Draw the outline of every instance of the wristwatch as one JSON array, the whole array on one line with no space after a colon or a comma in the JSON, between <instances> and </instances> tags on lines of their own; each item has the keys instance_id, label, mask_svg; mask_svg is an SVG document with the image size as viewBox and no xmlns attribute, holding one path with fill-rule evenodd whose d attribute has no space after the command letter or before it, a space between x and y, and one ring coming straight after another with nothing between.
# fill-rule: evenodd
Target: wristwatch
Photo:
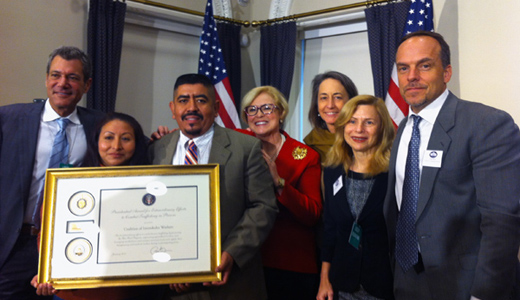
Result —
<instances>
[{"instance_id":1,"label":"wristwatch","mask_svg":"<svg viewBox=\"0 0 520 300\"><path fill-rule=\"evenodd\" d=\"M276 188L279 189L283 189L285 185L285 181L284 179L280 177L278 180L278 182Z\"/></svg>"}]
</instances>

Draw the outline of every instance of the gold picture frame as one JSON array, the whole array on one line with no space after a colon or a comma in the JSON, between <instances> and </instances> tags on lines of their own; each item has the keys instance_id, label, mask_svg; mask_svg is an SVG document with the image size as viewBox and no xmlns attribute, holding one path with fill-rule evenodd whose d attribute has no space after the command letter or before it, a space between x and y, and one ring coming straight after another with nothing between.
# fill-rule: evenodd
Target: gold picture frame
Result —
<instances>
[{"instance_id":1,"label":"gold picture frame","mask_svg":"<svg viewBox=\"0 0 520 300\"><path fill-rule=\"evenodd\" d=\"M47 169L46 175L43 206L38 283L51 283L55 289L68 289L161 284L220 281L222 275L214 270L220 263L221 250L220 239L219 164L185 166L136 166Z\"/></svg>"}]
</instances>

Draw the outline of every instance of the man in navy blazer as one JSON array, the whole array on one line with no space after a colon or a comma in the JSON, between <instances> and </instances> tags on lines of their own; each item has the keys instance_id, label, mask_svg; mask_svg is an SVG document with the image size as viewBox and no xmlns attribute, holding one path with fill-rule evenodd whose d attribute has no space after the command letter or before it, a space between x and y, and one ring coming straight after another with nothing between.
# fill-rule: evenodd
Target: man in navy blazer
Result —
<instances>
[{"instance_id":1,"label":"man in navy blazer","mask_svg":"<svg viewBox=\"0 0 520 300\"><path fill-rule=\"evenodd\" d=\"M58 129L56 119L63 116L70 120L67 131L69 146L69 164L75 166L80 165L87 149L87 137L94 129L95 123L103 117L102 113L76 106L91 85L91 64L86 54L76 47L60 47L51 53L47 66L46 84L48 100L41 103L16 104L0 107L0 284L0 300L18 299L43 299L43 297L37 297L34 289L29 283L37 272L38 254L36 237L40 225L35 213L39 214L39 209L36 204L42 189L46 169L48 165L54 137Z\"/></svg>"},{"instance_id":2,"label":"man in navy blazer","mask_svg":"<svg viewBox=\"0 0 520 300\"><path fill-rule=\"evenodd\" d=\"M507 113L478 103L461 100L446 89L452 74L449 47L441 35L429 32L416 32L405 37L399 46L396 56L400 92L410 107L410 114L422 117L419 123L420 139L419 155L420 179L415 220L412 230L417 239L416 264L406 270L396 259L396 251L401 245L396 240L396 229L402 201L406 159L414 121L409 117L401 122L390 158L389 181L384 210L389 234L391 255L394 266L394 291L396 299L425 300L431 299L456 300L481 299L486 300L509 299L515 285L515 271L518 261L517 255L520 243L520 133L518 127Z\"/></svg>"}]
</instances>

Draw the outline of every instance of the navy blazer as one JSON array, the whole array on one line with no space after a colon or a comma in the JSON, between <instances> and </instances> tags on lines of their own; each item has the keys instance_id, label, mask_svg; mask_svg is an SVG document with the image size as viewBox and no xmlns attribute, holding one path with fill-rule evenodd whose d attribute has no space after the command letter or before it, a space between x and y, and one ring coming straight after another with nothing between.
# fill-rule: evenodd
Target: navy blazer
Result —
<instances>
[{"instance_id":1,"label":"navy blazer","mask_svg":"<svg viewBox=\"0 0 520 300\"><path fill-rule=\"evenodd\" d=\"M45 102L37 103L16 104L0 107L0 226L0 268L3 266L21 231L24 216L25 208L29 194L31 182L41 116ZM95 124L103 117L103 113L77 106L78 116L81 121L87 137L94 131Z\"/></svg>"},{"instance_id":2,"label":"navy blazer","mask_svg":"<svg viewBox=\"0 0 520 300\"><path fill-rule=\"evenodd\" d=\"M442 151L441 167L423 166L420 183L419 197L417 205L416 230L425 269L424 283L429 286L428 291L421 291L432 299L470 299L470 295L483 299L508 299L514 286L515 270L518 260L517 255L520 244L520 131L510 116L503 111L477 103L461 100L450 93L442 107L433 127L427 150ZM395 167L398 148L406 118L399 128L391 153L389 172L389 185L384 212L387 223L393 263L394 259L396 223L398 214L395 193ZM415 286L405 282L399 286L406 286L409 291L415 291Z\"/></svg>"},{"instance_id":3,"label":"navy blazer","mask_svg":"<svg viewBox=\"0 0 520 300\"><path fill-rule=\"evenodd\" d=\"M322 254L322 260L331 263L329 278L335 292L335 299L338 291L349 292L354 292L358 290L360 285L373 296L385 299L393 299L393 283L390 263L387 231L383 214L383 207L384 199L387 188L387 173L377 174L372 189L359 217L358 222L362 229L362 236L359 251L349 244L349 237L355 220L351 212L346 193L346 174L344 169L341 165L334 168L325 168L323 172L325 191L324 228ZM333 186L339 177L342 181L342 187L334 194Z\"/></svg>"}]
</instances>

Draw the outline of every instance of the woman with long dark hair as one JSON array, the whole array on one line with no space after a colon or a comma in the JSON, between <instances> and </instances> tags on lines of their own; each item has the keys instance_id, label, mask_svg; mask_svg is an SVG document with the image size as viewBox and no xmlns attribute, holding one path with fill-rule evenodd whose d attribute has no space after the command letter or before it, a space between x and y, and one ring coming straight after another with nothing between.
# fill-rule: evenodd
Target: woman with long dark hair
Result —
<instances>
[{"instance_id":1,"label":"woman with long dark hair","mask_svg":"<svg viewBox=\"0 0 520 300\"><path fill-rule=\"evenodd\" d=\"M101 167L131 165L144 165L148 163L146 155L148 140L144 135L141 127L137 121L131 116L121 113L114 112L108 114L98 123L93 135L89 137L87 155L84 160L83 167ZM31 282L36 289L37 295L54 295L54 300L95 300L99 299L126 300L154 299L154 293L153 288L145 287L115 287L88 289L62 290L58 291L54 290L51 284L38 284L36 275Z\"/></svg>"},{"instance_id":2,"label":"woman with long dark hair","mask_svg":"<svg viewBox=\"0 0 520 300\"><path fill-rule=\"evenodd\" d=\"M145 137L142 129L139 123L132 116L122 113L113 112L108 114L102 121L98 123L94 135L90 137L88 150L82 166L86 167L107 166L132 165L144 165L148 163L146 152L149 140ZM126 147L130 147L131 151L127 153Z\"/></svg>"},{"instance_id":3,"label":"woman with long dark hair","mask_svg":"<svg viewBox=\"0 0 520 300\"><path fill-rule=\"evenodd\" d=\"M349 99L358 95L357 89L355 85L349 77L342 73L334 71L329 71L324 73L316 75L312 82L312 94L311 103L309 111L309 120L313 127L312 131L304 138L304 142L320 154L321 161L324 162L327 153L334 141L334 133L335 131L334 124L342 107Z\"/></svg>"}]
</instances>

